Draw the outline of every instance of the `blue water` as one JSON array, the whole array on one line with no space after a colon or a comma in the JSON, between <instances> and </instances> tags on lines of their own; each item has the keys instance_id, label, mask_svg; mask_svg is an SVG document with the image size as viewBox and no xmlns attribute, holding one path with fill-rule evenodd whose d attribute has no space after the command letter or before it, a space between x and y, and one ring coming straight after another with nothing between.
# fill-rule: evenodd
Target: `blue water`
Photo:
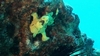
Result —
<instances>
[{"instance_id":1,"label":"blue water","mask_svg":"<svg viewBox=\"0 0 100 56\"><path fill-rule=\"evenodd\" d=\"M93 39L95 41L94 44L94 48L99 49L100 49L100 1L98 0L63 0L65 4L65 5L69 5L74 9L73 12L77 14L78 14L78 15L80 19L80 23L79 27L81 31L81 32L86 33L88 37Z\"/></svg>"}]
</instances>

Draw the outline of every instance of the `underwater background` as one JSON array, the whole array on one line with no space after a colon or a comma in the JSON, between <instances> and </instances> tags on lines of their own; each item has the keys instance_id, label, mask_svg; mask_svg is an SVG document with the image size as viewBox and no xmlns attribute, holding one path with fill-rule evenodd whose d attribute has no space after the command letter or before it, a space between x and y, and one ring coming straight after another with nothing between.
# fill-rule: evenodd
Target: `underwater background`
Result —
<instances>
[{"instance_id":1,"label":"underwater background","mask_svg":"<svg viewBox=\"0 0 100 56\"><path fill-rule=\"evenodd\" d=\"M0 56L100 56L99 37L100 37L99 34L100 29L99 24L99 7L99 1L83 1L73 0L75 1L69 0L0 0Z\"/></svg>"},{"instance_id":2,"label":"underwater background","mask_svg":"<svg viewBox=\"0 0 100 56\"><path fill-rule=\"evenodd\" d=\"M88 37L93 39L94 41L94 48L100 49L100 1L98 0L63 0L65 4L66 5L70 5L73 9L73 13L79 14L78 15L80 19L80 22L79 27L81 31L81 32L86 33Z\"/></svg>"}]
</instances>

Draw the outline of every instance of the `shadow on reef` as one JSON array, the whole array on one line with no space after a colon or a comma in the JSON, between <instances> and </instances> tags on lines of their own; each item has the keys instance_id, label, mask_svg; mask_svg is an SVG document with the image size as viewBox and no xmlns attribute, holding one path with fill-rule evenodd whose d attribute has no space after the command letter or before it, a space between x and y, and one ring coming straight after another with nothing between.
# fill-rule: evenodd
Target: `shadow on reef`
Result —
<instances>
[{"instance_id":1,"label":"shadow on reef","mask_svg":"<svg viewBox=\"0 0 100 56\"><path fill-rule=\"evenodd\" d=\"M73 47L64 46L60 46L59 49L55 50L54 51L50 56L63 56L61 55L65 56L69 56L70 54L69 53L73 51L73 49L72 51ZM69 48L69 49L68 50L68 48Z\"/></svg>"}]
</instances>

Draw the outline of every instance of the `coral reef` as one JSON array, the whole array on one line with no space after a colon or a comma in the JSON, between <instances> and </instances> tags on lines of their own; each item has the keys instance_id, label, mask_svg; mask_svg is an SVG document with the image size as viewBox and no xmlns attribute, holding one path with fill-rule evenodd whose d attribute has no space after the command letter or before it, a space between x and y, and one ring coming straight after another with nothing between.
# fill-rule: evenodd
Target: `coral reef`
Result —
<instances>
[{"instance_id":1,"label":"coral reef","mask_svg":"<svg viewBox=\"0 0 100 56\"><path fill-rule=\"evenodd\" d=\"M76 56L80 55L81 56L100 56L100 52L93 48L93 45L94 41L86 36L86 34L82 34L78 26L80 22L78 15L72 12L73 8L67 5L67 6L64 5L63 0L46 0L48 1L42 0L0 0L0 56L73 56L77 55Z\"/></svg>"}]
</instances>

